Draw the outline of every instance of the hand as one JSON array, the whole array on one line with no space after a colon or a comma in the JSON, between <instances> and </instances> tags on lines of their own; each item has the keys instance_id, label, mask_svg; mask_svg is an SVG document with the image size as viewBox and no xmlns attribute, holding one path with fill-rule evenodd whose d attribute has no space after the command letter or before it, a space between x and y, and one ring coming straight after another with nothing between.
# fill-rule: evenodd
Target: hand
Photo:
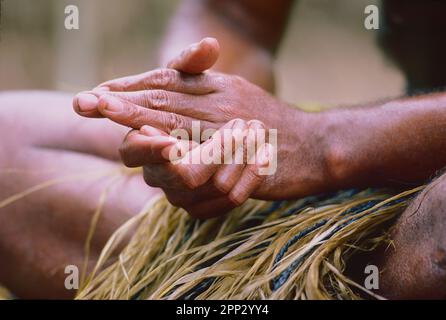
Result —
<instances>
[{"instance_id":1,"label":"hand","mask_svg":"<svg viewBox=\"0 0 446 320\"><path fill-rule=\"evenodd\" d=\"M218 42L211 38L206 38L199 43L191 46L167 65L172 69L159 69L138 75L108 81L100 85L91 92L81 93L74 100L74 110L81 115L87 117L106 117L120 124L137 129L146 124L168 132L180 128L190 129L192 120L201 120L203 129L212 128L216 129L233 119L238 118L246 120L259 119L269 128L277 128L283 125L284 120L294 115L295 111L260 88L239 77L235 76L212 72L202 73L216 62L219 52Z\"/></svg>"},{"instance_id":2,"label":"hand","mask_svg":"<svg viewBox=\"0 0 446 320\"><path fill-rule=\"evenodd\" d=\"M117 123L137 129L148 125L168 133L180 128L191 131L193 121L199 120L202 130L211 128L218 129L231 120L237 118L246 121L257 119L263 123L267 130L277 129L277 158L278 170L273 176L269 176L252 196L263 199L274 199L295 198L314 193L323 192L334 188L328 162L326 157L331 149L326 145L327 129L321 116L304 112L290 107L260 88L239 77L209 71L192 75L170 69L160 69L141 74L109 81L101 85L93 91L88 93L89 101L85 98L85 94L78 96L74 103L75 110L81 115L88 117L103 116ZM187 51L181 56L189 57L179 64L182 68L189 63L193 64L194 57L208 57L208 61L215 61L218 54L218 45L215 40L205 40L193 46L194 55ZM206 69L195 67L197 71Z\"/></svg>"},{"instance_id":3,"label":"hand","mask_svg":"<svg viewBox=\"0 0 446 320\"><path fill-rule=\"evenodd\" d=\"M231 121L214 134L210 139L200 145L194 142L186 141L180 141L153 127L144 126L139 130L132 130L126 137L120 149L121 155L125 164L130 167L144 166L144 179L149 186L162 188L169 201L175 206L184 208L190 215L196 218L209 218L223 214L246 201L265 179L260 170L267 168L271 160L272 148L270 144L263 144L249 155L249 146L254 146L256 130L264 128L259 121L246 122L239 119ZM223 136L234 146L239 147L225 148ZM183 150L183 156L173 160L179 150ZM233 161L230 165L223 162L229 158ZM208 164L203 162L204 157L209 155ZM200 159L200 163L193 163L190 159Z\"/></svg>"}]
</instances>

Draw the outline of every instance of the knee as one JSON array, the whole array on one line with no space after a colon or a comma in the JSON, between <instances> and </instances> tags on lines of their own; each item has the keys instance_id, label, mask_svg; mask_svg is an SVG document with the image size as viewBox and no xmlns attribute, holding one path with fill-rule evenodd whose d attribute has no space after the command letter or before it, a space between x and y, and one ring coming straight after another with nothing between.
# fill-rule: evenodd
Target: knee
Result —
<instances>
[{"instance_id":1,"label":"knee","mask_svg":"<svg viewBox=\"0 0 446 320\"><path fill-rule=\"evenodd\" d=\"M409 229L416 238L414 241L418 239L422 235L424 240L425 239L437 244L439 250L446 251L446 174L443 174L428 185L414 200L401 217L401 225Z\"/></svg>"},{"instance_id":2,"label":"knee","mask_svg":"<svg viewBox=\"0 0 446 320\"><path fill-rule=\"evenodd\" d=\"M383 280L384 294L391 298L446 298L446 197L446 174L438 178L426 187L403 213L396 223L392 235L393 249L387 250L383 268Z\"/></svg>"}]
</instances>

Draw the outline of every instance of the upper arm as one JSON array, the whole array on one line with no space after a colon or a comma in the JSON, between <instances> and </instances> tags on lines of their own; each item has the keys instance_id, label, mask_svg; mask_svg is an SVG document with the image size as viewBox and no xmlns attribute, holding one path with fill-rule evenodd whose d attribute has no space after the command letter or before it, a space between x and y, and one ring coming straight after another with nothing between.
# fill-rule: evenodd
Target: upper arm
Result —
<instances>
[{"instance_id":1,"label":"upper arm","mask_svg":"<svg viewBox=\"0 0 446 320\"><path fill-rule=\"evenodd\" d=\"M277 49L285 29L290 11L295 0L277 0L273 1L267 0L201 0L203 4L207 6L217 14L229 27L236 28L243 33L257 44L271 52L273 52Z\"/></svg>"}]
</instances>

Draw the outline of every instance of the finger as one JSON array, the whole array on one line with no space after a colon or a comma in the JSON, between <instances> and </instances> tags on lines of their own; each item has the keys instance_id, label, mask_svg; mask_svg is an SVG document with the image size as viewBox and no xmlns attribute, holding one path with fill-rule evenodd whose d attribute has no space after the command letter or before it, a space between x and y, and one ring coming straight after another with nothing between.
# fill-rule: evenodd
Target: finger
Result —
<instances>
[{"instance_id":1,"label":"finger","mask_svg":"<svg viewBox=\"0 0 446 320\"><path fill-rule=\"evenodd\" d=\"M119 98L119 99L129 101L137 105L151 109L161 111L171 112L182 115L193 117L193 118L206 120L215 118L215 110L210 110L209 106L212 104L206 96L199 96L161 90L143 90L145 91L123 92L110 92L106 94L109 95Z\"/></svg>"},{"instance_id":2,"label":"finger","mask_svg":"<svg viewBox=\"0 0 446 320\"><path fill-rule=\"evenodd\" d=\"M246 134L240 130L233 129L235 128L247 127L246 123L242 120L236 119L229 122L213 135L211 139L183 154L177 162L174 158L178 155L173 154L166 155L172 163L166 164L166 171L177 178L175 183L190 190L194 190L204 185L221 165L221 161L229 157L226 154L234 152L232 148L225 147L223 138L225 130L229 130L231 134L230 138L234 140L241 140L237 135ZM154 186L153 184L156 180L156 173L147 168L147 174L145 169L145 175L149 185ZM165 181L159 185L169 186ZM168 147L162 151L167 149L172 147Z\"/></svg>"},{"instance_id":3,"label":"finger","mask_svg":"<svg viewBox=\"0 0 446 320\"><path fill-rule=\"evenodd\" d=\"M238 141L231 141L233 150L231 159L233 163L229 164L224 164L219 168L212 178L215 186L220 192L224 194L228 194L233 188L239 179L245 167L244 155L246 151L246 144L245 138L244 136L238 137ZM246 123L242 121L235 123L233 129L235 130L239 130L244 133L248 127Z\"/></svg>"},{"instance_id":4,"label":"finger","mask_svg":"<svg viewBox=\"0 0 446 320\"><path fill-rule=\"evenodd\" d=\"M108 81L99 85L93 90L102 93L112 91L120 92L125 91L135 91L160 89L170 91L180 92L199 95L206 94L213 92L220 87L220 78L221 77L209 74L201 74L193 75L185 74L173 69L162 68L135 75L129 76Z\"/></svg>"},{"instance_id":5,"label":"finger","mask_svg":"<svg viewBox=\"0 0 446 320\"><path fill-rule=\"evenodd\" d=\"M111 120L119 124L136 129L140 129L143 125L148 125L156 128L170 134L173 130L182 129L186 130L189 136L192 132L192 124L195 119L174 113L148 109L137 105L131 102L117 98L107 94L108 95L102 95L98 104L98 109L101 114ZM216 128L215 124L205 121L200 121L200 125L203 129Z\"/></svg>"},{"instance_id":6,"label":"finger","mask_svg":"<svg viewBox=\"0 0 446 320\"><path fill-rule=\"evenodd\" d=\"M154 136L170 136L165 132L156 128L152 127L148 125L145 125L141 127L140 132L145 135L149 137Z\"/></svg>"},{"instance_id":7,"label":"finger","mask_svg":"<svg viewBox=\"0 0 446 320\"><path fill-rule=\"evenodd\" d=\"M225 197L221 197L219 198L213 199L206 201L197 203L193 205L187 206L184 209L189 213L191 217L198 219L206 219L215 217L220 216L228 212L236 206L232 203Z\"/></svg>"},{"instance_id":8,"label":"finger","mask_svg":"<svg viewBox=\"0 0 446 320\"><path fill-rule=\"evenodd\" d=\"M271 157L272 148L270 144L265 144L261 146L256 154L256 159L255 164L248 164L245 168L239 180L235 186L228 195L228 199L236 206L242 205L261 184L265 180L266 176L260 174L260 169L267 167L270 161Z\"/></svg>"},{"instance_id":9,"label":"finger","mask_svg":"<svg viewBox=\"0 0 446 320\"><path fill-rule=\"evenodd\" d=\"M158 129L145 125L139 130L133 130L128 133L120 147L119 151L124 164L129 167L137 167L150 164L163 163L173 161L169 157L172 148L177 148L174 150L180 150L183 154L194 148L197 144L193 141L185 141L179 140Z\"/></svg>"},{"instance_id":10,"label":"finger","mask_svg":"<svg viewBox=\"0 0 446 320\"><path fill-rule=\"evenodd\" d=\"M220 47L218 41L214 38L208 38L210 37L202 39L199 43L193 44L186 49L178 56L168 63L168 68L172 68L185 73L194 74L198 74L203 72L211 68L215 64L219 57Z\"/></svg>"},{"instance_id":11,"label":"finger","mask_svg":"<svg viewBox=\"0 0 446 320\"><path fill-rule=\"evenodd\" d=\"M262 145L266 143L267 135L266 128L263 122L256 120L251 120L247 123L249 127L247 138L247 142L248 140L246 154L247 159L256 159L256 151L258 151Z\"/></svg>"},{"instance_id":12,"label":"finger","mask_svg":"<svg viewBox=\"0 0 446 320\"><path fill-rule=\"evenodd\" d=\"M144 135L133 129L125 138L119 150L123 163L128 167L139 167L148 164L161 163L168 162L162 155L162 150L177 143L177 139L174 138L167 135L149 136Z\"/></svg>"},{"instance_id":13,"label":"finger","mask_svg":"<svg viewBox=\"0 0 446 320\"><path fill-rule=\"evenodd\" d=\"M238 149L234 157L235 162L243 161L243 165L237 164L223 165L216 173L213 178L215 186L226 195L232 190L239 180L246 166L247 160L253 158L255 162L255 154L256 146L262 136L262 129L264 133L265 128L263 123L257 120L251 120L246 123L248 132L243 136L242 147ZM246 126L244 127L240 127L239 129L245 130ZM236 144L241 142L239 141L235 141ZM262 145L265 141L260 141Z\"/></svg>"},{"instance_id":14,"label":"finger","mask_svg":"<svg viewBox=\"0 0 446 320\"><path fill-rule=\"evenodd\" d=\"M93 118L103 118L103 115L99 112L97 108L99 99L98 95L92 92L82 92L78 94L73 98L73 110L80 115L84 117Z\"/></svg>"},{"instance_id":15,"label":"finger","mask_svg":"<svg viewBox=\"0 0 446 320\"><path fill-rule=\"evenodd\" d=\"M118 148L128 130L109 121L86 121L80 117L76 116L70 108L73 99L67 94L60 94L45 92L16 92L0 93L0 109L14 111L0 116L3 132L8 132L9 138L5 134L1 140L4 145L6 139L12 139L15 131L19 129L27 133L18 135L22 144L37 145L45 149L63 150L91 155L119 162ZM0 157L7 155L7 151L2 148ZM36 105L41 106L40 110L36 113Z\"/></svg>"},{"instance_id":16,"label":"finger","mask_svg":"<svg viewBox=\"0 0 446 320\"><path fill-rule=\"evenodd\" d=\"M179 159L186 153L199 145L197 142L190 140L181 140L169 135L163 131L147 125L145 125L138 131L142 134L148 137L164 137L167 141L171 141L176 143L169 144L162 148L158 149L160 153L157 157L160 159L164 159L163 163L168 161L172 162Z\"/></svg>"},{"instance_id":17,"label":"finger","mask_svg":"<svg viewBox=\"0 0 446 320\"><path fill-rule=\"evenodd\" d=\"M226 124L212 135L212 138L208 140L199 146L186 153L179 161L173 163L172 165L176 166L179 174L182 178L185 185L191 189L194 189L206 183L215 173L222 163L232 156L233 151L233 147L229 148L224 142L229 138L224 134L229 131L231 140L240 140L240 136L246 134L240 130L234 130L234 127L242 126L243 120L239 119L235 119Z\"/></svg>"}]
</instances>

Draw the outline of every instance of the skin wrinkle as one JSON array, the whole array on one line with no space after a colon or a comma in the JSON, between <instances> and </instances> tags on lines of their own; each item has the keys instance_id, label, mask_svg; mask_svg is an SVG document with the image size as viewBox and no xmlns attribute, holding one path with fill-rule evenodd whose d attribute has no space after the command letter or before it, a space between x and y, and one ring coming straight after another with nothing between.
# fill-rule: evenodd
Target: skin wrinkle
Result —
<instances>
[{"instance_id":1,"label":"skin wrinkle","mask_svg":"<svg viewBox=\"0 0 446 320\"><path fill-rule=\"evenodd\" d=\"M278 160L284 168L282 179L268 179L265 191L270 196L272 190L287 191L296 186L288 196L297 197L310 193L349 186L360 186L360 182L369 185L404 180L423 181L440 167L444 166L444 147L442 140L446 94L428 95L401 99L382 107L377 103L369 108L357 111L346 109L323 114L333 116L333 122L327 123L319 117L300 112L292 113L274 111L284 104L258 90L253 90L252 82L269 91L274 87L272 71L272 56L266 46L259 46L255 39L246 40L235 28L228 28L213 20L218 13L207 14L203 1L193 1L199 15L190 12L195 23L172 28L165 46L189 44L199 39L204 32L217 36L222 43L222 55L214 69L228 73L243 75L248 81L239 81L237 85L230 81L217 93L232 98L226 108L233 107L227 115L217 114L212 120L220 125L226 124L228 117L241 115L262 120L267 127L294 128L281 141L283 157ZM23 297L60 297L68 293L61 288L62 274L42 281L39 265L43 258L48 270L59 270L58 266L68 262L63 259L65 253L74 257L82 257L82 253L71 240L59 241L46 232L46 222L57 219L54 224L74 228L73 237L83 238L85 230L72 225L74 220L80 225L88 225L89 212L96 202L98 191L93 184L87 193L84 185L78 184L72 188L54 188L58 193L46 191L33 195L25 203L17 203L7 210L14 210L0 231L0 244L13 242L13 252L7 244L1 254L2 261L11 261L6 268L0 269L0 279ZM35 169L35 165L57 167L68 171L93 166L112 165L104 158L117 150L124 135L113 134L110 126L100 127L87 120L81 130L68 131L66 127L78 128L79 119L66 114L69 104L66 99L52 94L27 94L22 92L8 95L6 101L1 97L4 107L0 121L8 122L8 127L1 127L14 141L8 153L0 153L1 162ZM406 273L387 277L383 283L391 289L399 289L393 296L402 297L412 294L411 288L423 288L427 285L444 283L444 278L420 274L424 270L429 273L432 262L428 255L419 255L433 249L432 242L422 243L429 236L423 231L435 227L430 221L421 219L397 222L399 234L411 236L406 243L398 238L394 241L397 249L385 266L385 270L405 269ZM127 218L121 214L145 201L141 195L151 196L156 192L143 183L141 177L132 177L134 188L118 188L107 207L108 218L103 228L108 229L121 224ZM77 148L81 153L98 152L96 157L68 153L63 157L54 157L44 150L38 156L26 157L31 137L58 147ZM212 185L205 185L192 194L176 190L181 205L187 196L196 200L196 206L210 210L219 207L219 202L200 202L204 194L213 194ZM28 178L0 180L1 192L21 191L33 181ZM41 223L38 228L28 227L26 234L17 234L10 240L4 228L25 224L32 218L34 223ZM43 251L52 246L54 252L49 256L34 255L35 263L29 260L29 250ZM407 125L393 126L390 120L411 111L414 118L399 119ZM57 214L46 216L48 208L29 206L40 201L52 203L51 207ZM266 29L276 27L271 21L282 20L275 10L269 10L275 17L262 23ZM404 53L422 55L423 50L413 50L417 45L403 48ZM442 208L437 207L428 213L443 221ZM441 67L442 60L432 59L413 59ZM427 199L440 198L445 192L429 192ZM435 72L444 78L446 73L438 68L427 72L435 78ZM258 110L249 109L248 97L252 97ZM274 46L278 45L281 31L272 41ZM111 232L102 232L101 239L107 239ZM270 2L275 7L287 11L277 2ZM98 150L96 143L101 143L105 150ZM434 48L426 42L427 52ZM292 158L292 146L298 156ZM36 106L40 106L39 112L33 112ZM194 206L187 202L186 210ZM417 216L427 212L422 208ZM193 2L186 1L183 9ZM315 146L321 146L321 150L315 151ZM174 175L169 182L176 183ZM356 156L360 161L352 163ZM229 209L223 208L220 215ZM17 153L25 155L17 158ZM401 40L395 39L395 45ZM348 119L353 114L357 117Z\"/></svg>"},{"instance_id":2,"label":"skin wrinkle","mask_svg":"<svg viewBox=\"0 0 446 320\"><path fill-rule=\"evenodd\" d=\"M441 176L443 176L444 172L446 169L444 168L438 171L440 172L436 174L437 179L432 179L432 180L420 196L421 198L416 208L413 212L413 213L409 215L407 219L411 219L413 217L412 216L416 215L419 210L421 206L424 202L430 191L435 188L435 187L440 181Z\"/></svg>"},{"instance_id":3,"label":"skin wrinkle","mask_svg":"<svg viewBox=\"0 0 446 320\"><path fill-rule=\"evenodd\" d=\"M400 217L392 234L394 242L394 250L388 249L383 260L383 271L381 275L381 280L384 285L382 289L390 298L395 297L410 299L417 298L446 297L446 288L440 284L446 282L446 272L444 263L446 248L446 236L444 232L446 225L445 209L446 203L443 196L446 189L446 175L442 175L418 196ZM418 214L414 215L414 207ZM391 268L395 264L399 268Z\"/></svg>"},{"instance_id":4,"label":"skin wrinkle","mask_svg":"<svg viewBox=\"0 0 446 320\"><path fill-rule=\"evenodd\" d=\"M297 198L302 196L344 188L380 185L388 185L388 181L400 181L421 182L440 166L444 166L444 155L438 154L444 141L440 132L432 134L444 120L441 103L444 99L442 95L429 95L407 98L400 101L388 102L383 106L377 106L359 110L345 109L324 112L314 115L292 109L240 77L228 76L228 86L211 97L217 101L227 101L224 107L212 109L220 127L230 117L247 117L262 120L268 128L280 128L288 133L280 134L279 151L280 170L274 178L265 180L271 185L261 185L251 197L270 200L275 199ZM191 206L187 193L175 199L175 204L183 207L194 217L203 218L203 208L208 209L207 199L211 189L201 188L203 181L197 183L186 180L182 183L197 195L202 194L201 211L198 203ZM428 266L431 262L427 256L415 256L410 266L405 262L398 261L404 269L421 271L420 265ZM146 181L150 186L152 178L156 178L161 188L167 193L171 192L171 185L164 185L160 176L147 176ZM400 258L411 254L409 242L404 250L397 250ZM198 101L190 102L198 104L195 108L188 110L190 118L198 117L193 109L201 107ZM237 205L241 202L236 197L231 195L228 202ZM409 275L409 285L420 282L414 275ZM432 282L432 274L426 273L425 284ZM314 135L310 128L318 128L319 136ZM219 210L229 210L225 206L219 203ZM319 146L319 152L314 153L315 145ZM213 214L221 214L224 212L213 210ZM418 225L423 226L424 221L418 220ZM132 119L127 117L126 123L131 123ZM413 245L421 251L419 243ZM430 144L423 143L429 137ZM142 77L140 83L148 82ZM171 110L175 110L176 106L170 105ZM141 116L146 111L140 108ZM325 168L328 172L321 172L321 168ZM208 71L209 78L214 74ZM121 114L123 120L127 115ZM149 121L151 117L143 117ZM168 195L169 201L173 197Z\"/></svg>"}]
</instances>

